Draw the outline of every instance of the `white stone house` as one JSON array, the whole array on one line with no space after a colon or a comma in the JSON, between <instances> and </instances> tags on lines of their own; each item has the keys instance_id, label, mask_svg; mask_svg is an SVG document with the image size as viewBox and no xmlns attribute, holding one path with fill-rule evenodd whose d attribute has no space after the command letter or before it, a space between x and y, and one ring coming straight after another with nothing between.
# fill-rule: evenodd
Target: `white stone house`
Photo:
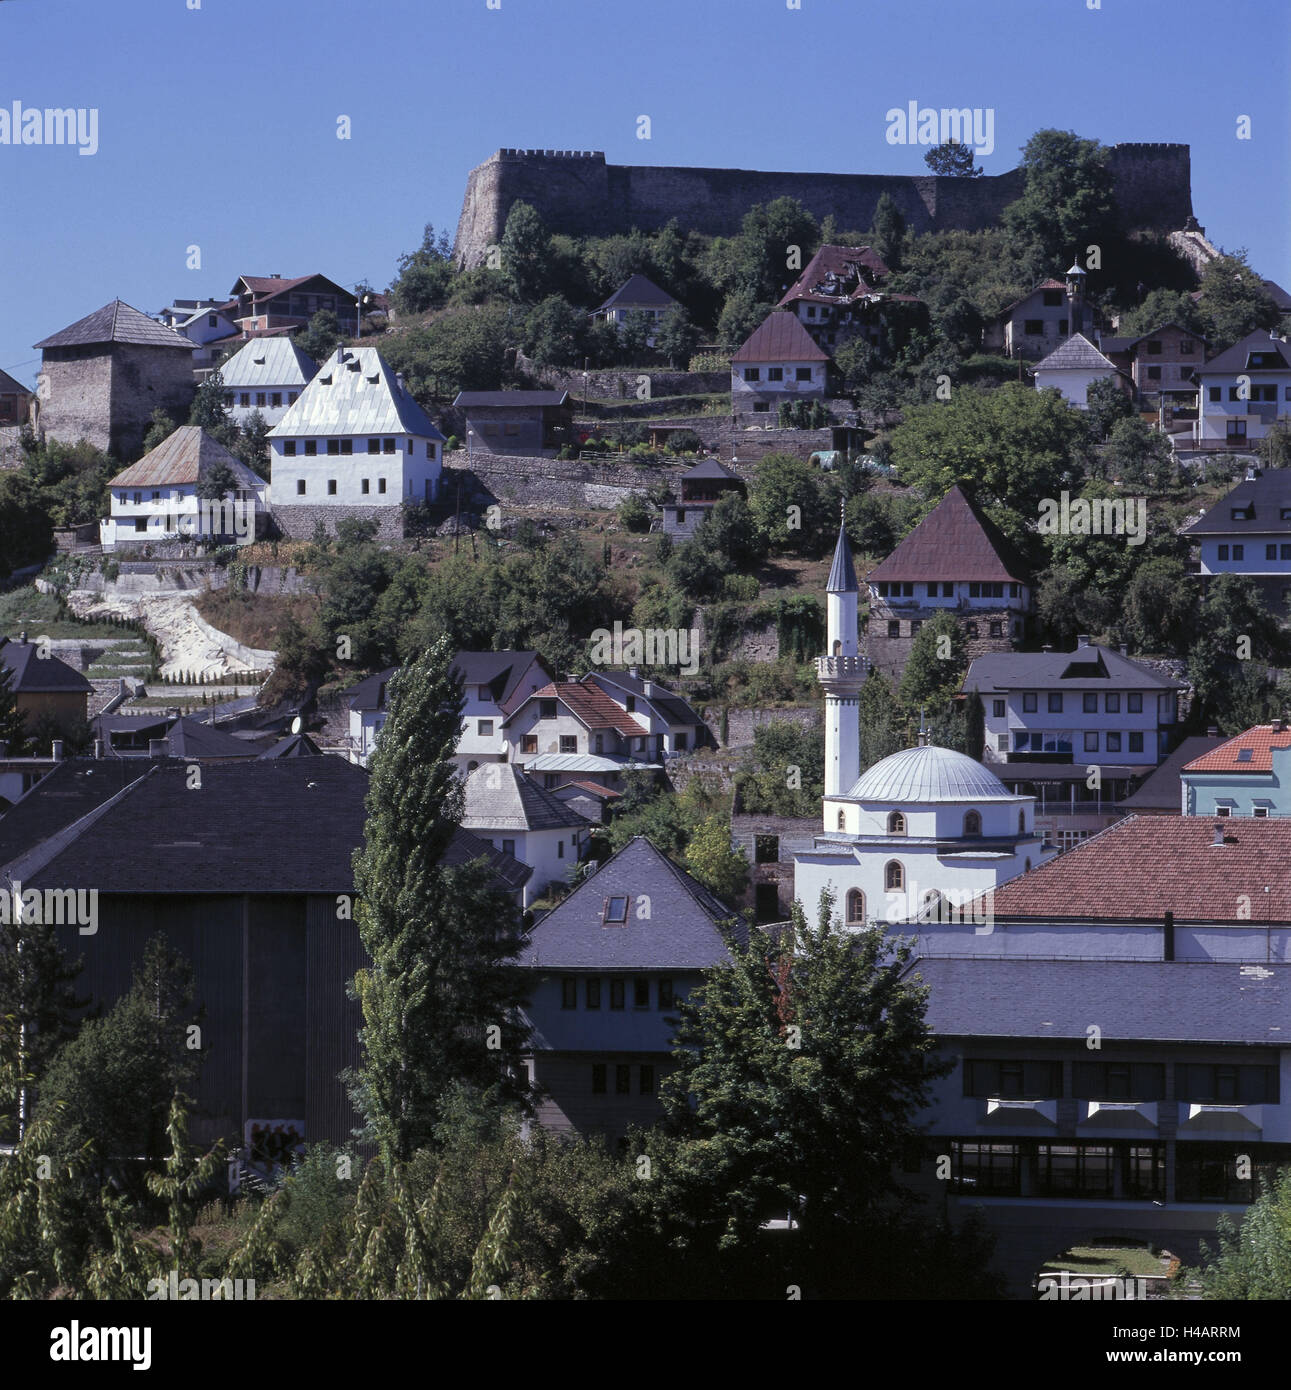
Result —
<instances>
[{"instance_id":1,"label":"white stone house","mask_svg":"<svg viewBox=\"0 0 1291 1390\"><path fill-rule=\"evenodd\" d=\"M551 790L585 776L613 791L621 790L623 774L631 769L659 772L661 763L652 753L650 731L643 719L624 710L589 677L576 681L553 682L527 697L505 721L504 730L512 759Z\"/></svg>"},{"instance_id":2,"label":"white stone house","mask_svg":"<svg viewBox=\"0 0 1291 1390\"><path fill-rule=\"evenodd\" d=\"M591 317L612 323L621 331L623 324L631 313L643 314L653 325L661 321L672 308L678 305L678 301L639 272L631 276L592 313ZM653 331L646 341L650 347L654 345Z\"/></svg>"},{"instance_id":3,"label":"white stone house","mask_svg":"<svg viewBox=\"0 0 1291 1390\"><path fill-rule=\"evenodd\" d=\"M275 507L397 508L404 502L430 502L437 496L442 467L443 436L405 386L402 373L396 373L374 348L340 348L326 361L269 434L273 457L270 502Z\"/></svg>"},{"instance_id":4,"label":"white stone house","mask_svg":"<svg viewBox=\"0 0 1291 1390\"><path fill-rule=\"evenodd\" d=\"M649 740L647 746L656 760L688 753L701 746L708 738L708 730L698 713L680 696L661 683L640 677L637 667L626 670L599 670L586 675L585 682L594 684L623 710L645 725Z\"/></svg>"},{"instance_id":5,"label":"white stone house","mask_svg":"<svg viewBox=\"0 0 1291 1390\"><path fill-rule=\"evenodd\" d=\"M105 550L177 539L202 538L248 542L255 539L258 520L267 512L268 483L197 426L181 426L140 460L112 478L109 484L110 515L100 521L100 542ZM209 501L198 496L198 486L218 463L227 467L237 484L224 499Z\"/></svg>"},{"instance_id":6,"label":"white stone house","mask_svg":"<svg viewBox=\"0 0 1291 1390\"><path fill-rule=\"evenodd\" d=\"M737 415L771 415L773 424L780 404L795 400L823 399L826 394L829 357L816 343L793 311L773 311L737 351L731 361L732 412Z\"/></svg>"},{"instance_id":7,"label":"white stone house","mask_svg":"<svg viewBox=\"0 0 1291 1390\"><path fill-rule=\"evenodd\" d=\"M1124 373L1082 334L1076 333L1036 364L1033 370L1037 390L1056 389L1070 405L1086 410L1088 390L1094 382L1106 379L1116 380L1123 390L1130 385Z\"/></svg>"},{"instance_id":8,"label":"white stone house","mask_svg":"<svg viewBox=\"0 0 1291 1390\"><path fill-rule=\"evenodd\" d=\"M1291 419L1291 350L1286 339L1258 330L1198 368L1198 418L1194 425L1194 444L1203 449L1244 449L1268 434L1278 420Z\"/></svg>"},{"instance_id":9,"label":"white stone house","mask_svg":"<svg viewBox=\"0 0 1291 1390\"><path fill-rule=\"evenodd\" d=\"M255 338L247 342L218 369L225 388L224 403L231 419L242 428L253 414L257 411L268 425L273 426L280 422L318 370L317 364L287 336Z\"/></svg>"},{"instance_id":10,"label":"white stone house","mask_svg":"<svg viewBox=\"0 0 1291 1390\"><path fill-rule=\"evenodd\" d=\"M177 299L157 315L160 321L197 345L193 358L194 369L211 369L228 342L239 338L239 329L232 317L227 302L218 300L189 300Z\"/></svg>"},{"instance_id":11,"label":"white stone house","mask_svg":"<svg viewBox=\"0 0 1291 1390\"><path fill-rule=\"evenodd\" d=\"M459 651L454 658L453 671L461 678L465 703L462 715L463 725L454 760L463 772L471 773L481 764L509 762L513 752L504 732L504 722L530 695L553 682L553 675L537 652L481 652Z\"/></svg>"}]
</instances>

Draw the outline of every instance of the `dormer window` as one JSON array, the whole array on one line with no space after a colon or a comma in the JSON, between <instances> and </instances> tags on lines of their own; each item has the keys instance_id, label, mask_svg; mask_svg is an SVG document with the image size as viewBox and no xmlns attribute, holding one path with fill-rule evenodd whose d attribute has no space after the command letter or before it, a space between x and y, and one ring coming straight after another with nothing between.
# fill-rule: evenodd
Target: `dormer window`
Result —
<instances>
[{"instance_id":1,"label":"dormer window","mask_svg":"<svg viewBox=\"0 0 1291 1390\"><path fill-rule=\"evenodd\" d=\"M630 899L626 896L611 896L604 899L603 912L603 926L624 926L627 921Z\"/></svg>"}]
</instances>

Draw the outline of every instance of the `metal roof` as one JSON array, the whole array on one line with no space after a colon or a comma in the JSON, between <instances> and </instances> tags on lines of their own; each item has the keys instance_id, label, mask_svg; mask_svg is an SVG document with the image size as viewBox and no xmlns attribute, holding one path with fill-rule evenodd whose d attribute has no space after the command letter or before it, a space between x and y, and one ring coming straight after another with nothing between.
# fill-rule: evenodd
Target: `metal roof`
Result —
<instances>
[{"instance_id":1,"label":"metal roof","mask_svg":"<svg viewBox=\"0 0 1291 1390\"><path fill-rule=\"evenodd\" d=\"M318 371L317 363L287 336L253 338L218 369L225 387L231 389L277 387L303 387Z\"/></svg>"},{"instance_id":2,"label":"metal roof","mask_svg":"<svg viewBox=\"0 0 1291 1390\"><path fill-rule=\"evenodd\" d=\"M234 474L240 488L251 490L264 489L266 483L227 449L197 426L180 427L138 461L112 478L108 487L131 487L195 485L218 463L223 463Z\"/></svg>"},{"instance_id":3,"label":"metal roof","mask_svg":"<svg viewBox=\"0 0 1291 1390\"><path fill-rule=\"evenodd\" d=\"M556 829L583 825L586 819L529 778L514 764L493 763L479 766L466 777L464 787L464 809L461 824L472 831L531 830Z\"/></svg>"},{"instance_id":4,"label":"metal roof","mask_svg":"<svg viewBox=\"0 0 1291 1390\"><path fill-rule=\"evenodd\" d=\"M841 525L831 567L826 586L826 591L831 593L858 592L858 584L845 527Z\"/></svg>"},{"instance_id":5,"label":"metal roof","mask_svg":"<svg viewBox=\"0 0 1291 1390\"><path fill-rule=\"evenodd\" d=\"M931 803L1017 799L992 772L966 754L932 745L903 750L878 762L862 775L846 795L850 799L892 802Z\"/></svg>"},{"instance_id":6,"label":"metal roof","mask_svg":"<svg viewBox=\"0 0 1291 1390\"><path fill-rule=\"evenodd\" d=\"M568 392L563 390L500 390L496 391L461 391L452 403L455 408L468 409L475 407L507 407L518 408L557 407L564 406L568 400Z\"/></svg>"},{"instance_id":7,"label":"metal roof","mask_svg":"<svg viewBox=\"0 0 1291 1390\"><path fill-rule=\"evenodd\" d=\"M540 772L590 773L615 773L633 770L646 771L659 770L662 764L633 759L626 756L616 756L589 754L542 754L526 759L524 766L529 770Z\"/></svg>"},{"instance_id":8,"label":"metal roof","mask_svg":"<svg viewBox=\"0 0 1291 1390\"><path fill-rule=\"evenodd\" d=\"M343 435L372 436L407 434L442 442L444 437L406 387L399 384L395 372L374 347L347 348L342 347L328 358L269 435L275 437Z\"/></svg>"},{"instance_id":9,"label":"metal roof","mask_svg":"<svg viewBox=\"0 0 1291 1390\"><path fill-rule=\"evenodd\" d=\"M111 342L140 345L181 348L191 353L196 347L190 340L119 300L114 300L93 313L33 345L35 349L94 345Z\"/></svg>"}]
</instances>

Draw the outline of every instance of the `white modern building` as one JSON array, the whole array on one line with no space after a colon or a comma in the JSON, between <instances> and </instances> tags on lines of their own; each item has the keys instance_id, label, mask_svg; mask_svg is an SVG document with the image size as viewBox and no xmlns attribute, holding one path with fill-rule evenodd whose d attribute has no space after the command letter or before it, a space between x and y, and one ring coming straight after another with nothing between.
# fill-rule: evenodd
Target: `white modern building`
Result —
<instances>
[{"instance_id":1,"label":"white modern building","mask_svg":"<svg viewBox=\"0 0 1291 1390\"><path fill-rule=\"evenodd\" d=\"M201 300L176 299L172 304L158 313L159 320L196 344L197 348L193 355L194 369L211 368L228 343L239 336L239 327L233 319L227 302L213 299Z\"/></svg>"},{"instance_id":2,"label":"white modern building","mask_svg":"<svg viewBox=\"0 0 1291 1390\"><path fill-rule=\"evenodd\" d=\"M267 425L274 426L280 422L318 370L317 364L288 336L252 338L218 369L225 389L224 403L231 419L242 428L254 413L258 412Z\"/></svg>"},{"instance_id":3,"label":"white modern building","mask_svg":"<svg viewBox=\"0 0 1291 1390\"><path fill-rule=\"evenodd\" d=\"M1291 348L1286 339L1258 330L1197 368L1198 392L1198 418L1194 425L1194 444L1201 449L1244 449L1267 435L1277 421L1291 418Z\"/></svg>"},{"instance_id":4,"label":"white modern building","mask_svg":"<svg viewBox=\"0 0 1291 1390\"><path fill-rule=\"evenodd\" d=\"M441 474L444 437L408 390L401 373L396 373L374 348L339 348L322 366L269 435L273 458L270 500L273 506L380 508L436 499Z\"/></svg>"},{"instance_id":5,"label":"white modern building","mask_svg":"<svg viewBox=\"0 0 1291 1390\"><path fill-rule=\"evenodd\" d=\"M197 426L182 426L131 466L112 478L109 484L110 516L100 521L100 542L105 550L177 539L207 539L246 543L255 539L258 519L267 512L268 483ZM219 465L226 469L231 485L222 498L208 500L199 496L199 486Z\"/></svg>"}]
</instances>

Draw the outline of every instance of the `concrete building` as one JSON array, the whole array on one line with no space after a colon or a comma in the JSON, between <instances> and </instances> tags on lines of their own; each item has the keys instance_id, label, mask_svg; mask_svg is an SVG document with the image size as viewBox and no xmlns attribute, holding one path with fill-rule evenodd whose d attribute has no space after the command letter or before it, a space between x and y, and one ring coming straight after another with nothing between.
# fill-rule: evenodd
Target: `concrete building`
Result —
<instances>
[{"instance_id":1,"label":"concrete building","mask_svg":"<svg viewBox=\"0 0 1291 1390\"><path fill-rule=\"evenodd\" d=\"M49 722L56 733L73 731L86 720L89 696L93 693L93 686L81 673L51 653L39 642L29 642L25 631L16 641L0 636L0 661L8 671L17 711L24 716L26 735L31 738L41 720ZM36 751L48 753L48 746Z\"/></svg>"},{"instance_id":2,"label":"concrete building","mask_svg":"<svg viewBox=\"0 0 1291 1390\"><path fill-rule=\"evenodd\" d=\"M536 391L460 391L452 406L464 415L465 440L472 455L476 449L489 454L541 454L556 450L568 439L572 421L572 407L566 390Z\"/></svg>"},{"instance_id":3,"label":"concrete building","mask_svg":"<svg viewBox=\"0 0 1291 1390\"><path fill-rule=\"evenodd\" d=\"M224 403L231 419L242 428L257 411L268 426L278 425L318 370L318 365L287 336L254 338L248 342L218 368L225 388Z\"/></svg>"},{"instance_id":4,"label":"concrete building","mask_svg":"<svg viewBox=\"0 0 1291 1390\"><path fill-rule=\"evenodd\" d=\"M636 667L626 670L596 670L584 677L584 681L599 688L624 711L645 725L654 758L659 761L692 752L710 739L706 724L687 701L660 682L642 678Z\"/></svg>"},{"instance_id":5,"label":"concrete building","mask_svg":"<svg viewBox=\"0 0 1291 1390\"><path fill-rule=\"evenodd\" d=\"M1281 718L1268 725L1256 726L1193 758L1182 768L1182 814L1213 818L1249 817L1255 819L1291 816L1291 728Z\"/></svg>"},{"instance_id":6,"label":"concrete building","mask_svg":"<svg viewBox=\"0 0 1291 1390\"><path fill-rule=\"evenodd\" d=\"M823 400L827 390L827 374L830 358L813 340L795 313L777 310L766 319L734 354L731 364L732 413L737 416L770 415L773 423L780 404L798 400Z\"/></svg>"},{"instance_id":7,"label":"concrete building","mask_svg":"<svg viewBox=\"0 0 1291 1390\"><path fill-rule=\"evenodd\" d=\"M1280 468L1264 472L1252 465L1241 482L1181 533L1198 546L1200 583L1204 594L1213 575L1235 574L1252 580L1266 608L1283 618L1291 613L1291 473Z\"/></svg>"},{"instance_id":8,"label":"concrete building","mask_svg":"<svg viewBox=\"0 0 1291 1390\"><path fill-rule=\"evenodd\" d=\"M679 307L679 302L645 276L639 273L632 275L592 313L591 317L612 323L620 330L630 314L643 314L654 327L672 308ZM647 340L647 345L654 347L653 330Z\"/></svg>"},{"instance_id":9,"label":"concrete building","mask_svg":"<svg viewBox=\"0 0 1291 1390\"><path fill-rule=\"evenodd\" d=\"M1291 352L1286 339L1260 329L1197 368L1198 417L1193 430L1193 443L1198 449L1215 450L1230 449L1245 450L1267 434L1277 421L1291 417Z\"/></svg>"},{"instance_id":10,"label":"concrete building","mask_svg":"<svg viewBox=\"0 0 1291 1390\"><path fill-rule=\"evenodd\" d=\"M105 550L173 539L202 539L249 543L255 539L267 515L268 483L197 426L183 425L134 464L113 477L109 484L110 516L100 521L100 542ZM199 489L215 468L226 468L234 483L221 499L209 500L199 496Z\"/></svg>"},{"instance_id":11,"label":"concrete building","mask_svg":"<svg viewBox=\"0 0 1291 1390\"><path fill-rule=\"evenodd\" d=\"M194 370L211 369L230 345L240 339L239 329L230 312L228 304L221 300L177 300L157 314L159 321L178 332L198 346L193 356Z\"/></svg>"},{"instance_id":12,"label":"concrete building","mask_svg":"<svg viewBox=\"0 0 1291 1390\"><path fill-rule=\"evenodd\" d=\"M138 455L155 409L161 409L174 419L186 419L195 391L192 342L123 302L116 300L33 346L43 352L33 423L40 436L71 445L82 439L122 459Z\"/></svg>"},{"instance_id":13,"label":"concrete building","mask_svg":"<svg viewBox=\"0 0 1291 1390\"><path fill-rule=\"evenodd\" d=\"M1032 292L1011 304L985 328L982 345L988 350L1003 351L1007 356L1040 359L1055 350L1069 335L1069 307L1064 282L1050 278L1041 282Z\"/></svg>"},{"instance_id":14,"label":"concrete building","mask_svg":"<svg viewBox=\"0 0 1291 1390\"><path fill-rule=\"evenodd\" d=\"M630 714L587 675L578 681L556 681L526 697L502 725L512 752L512 759L551 790L577 779L591 780L614 791L621 791L624 774L630 770L660 773L663 761L653 753L649 727L640 715Z\"/></svg>"},{"instance_id":15,"label":"concrete building","mask_svg":"<svg viewBox=\"0 0 1291 1390\"><path fill-rule=\"evenodd\" d=\"M330 311L336 315L340 333L347 338L357 337L359 329L359 310L357 297L336 282L320 274L289 278L277 274L268 276L239 276L231 290L227 311L244 337L266 332L286 332L306 327L317 312Z\"/></svg>"}]
</instances>

